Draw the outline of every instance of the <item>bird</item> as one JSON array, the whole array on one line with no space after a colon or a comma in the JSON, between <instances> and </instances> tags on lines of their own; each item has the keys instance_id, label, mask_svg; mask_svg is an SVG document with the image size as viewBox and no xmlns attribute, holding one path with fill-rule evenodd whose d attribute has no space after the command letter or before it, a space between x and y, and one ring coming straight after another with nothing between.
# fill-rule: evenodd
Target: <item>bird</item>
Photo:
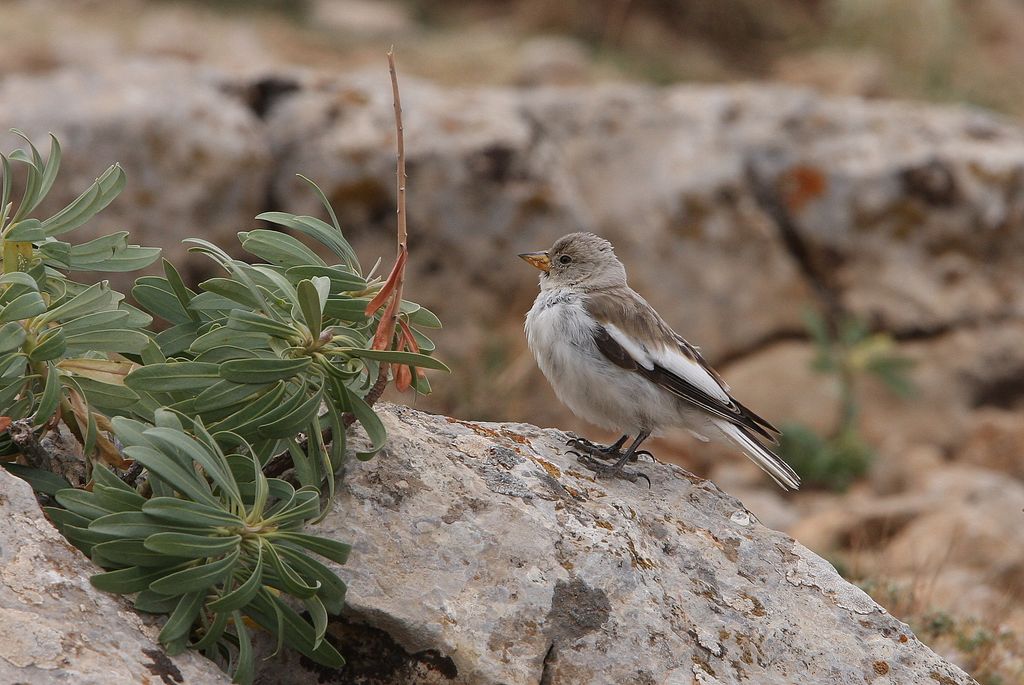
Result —
<instances>
[{"instance_id":1,"label":"bird","mask_svg":"<svg viewBox=\"0 0 1024 685\"><path fill-rule=\"evenodd\" d=\"M569 441L580 463L600 476L635 481L644 475L625 470L624 465L646 451L638 449L647 438L674 427L685 428L704 442L710 440L727 441L736 446L785 490L799 488L800 480L795 471L766 445L779 443L780 431L734 398L727 383L709 366L698 349L673 330L647 301L628 285L626 271L608 240L589 232L573 232L558 239L549 250L517 255L540 271L540 291L524 323L529 348L560 401L576 415L594 425L624 434L613 444L605 447L578 437ZM634 440L623 449L630 435Z\"/></svg>"}]
</instances>

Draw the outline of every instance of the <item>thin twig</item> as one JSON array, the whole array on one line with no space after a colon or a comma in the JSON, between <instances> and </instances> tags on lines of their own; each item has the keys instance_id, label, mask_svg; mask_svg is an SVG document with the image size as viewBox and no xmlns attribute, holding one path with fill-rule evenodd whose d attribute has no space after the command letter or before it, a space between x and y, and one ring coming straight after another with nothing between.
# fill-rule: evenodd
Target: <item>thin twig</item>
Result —
<instances>
[{"instance_id":1,"label":"thin twig","mask_svg":"<svg viewBox=\"0 0 1024 685\"><path fill-rule=\"evenodd\" d=\"M387 53L389 68L389 73L392 85L397 141L397 213L398 217L397 226L397 248L399 253L407 247L406 196L406 164L404 144L404 131L400 95L395 64L393 46Z\"/></svg>"},{"instance_id":2,"label":"thin twig","mask_svg":"<svg viewBox=\"0 0 1024 685\"><path fill-rule=\"evenodd\" d=\"M393 46L387 54L393 97L397 147L396 177L397 211L396 261L391 275L388 280L393 286L372 344L373 349L391 349L398 321L403 292L405 266L408 254L407 238L406 185L406 163L401 102ZM387 385L389 366L381 362L375 383L364 399L369 406L373 406L383 393ZM346 426L351 425L355 419L347 415L343 418Z\"/></svg>"},{"instance_id":3,"label":"thin twig","mask_svg":"<svg viewBox=\"0 0 1024 685\"><path fill-rule=\"evenodd\" d=\"M393 272L387 281L395 281L373 340L373 349L391 349L400 311L404 281L404 267L407 255L406 186L406 164L401 104L393 48L387 52L389 71L392 87L397 139L397 164L396 177L397 199L397 255ZM381 361L377 379L363 400L372 407L387 387L389 365ZM263 468L265 475L272 477L280 476L293 465L290 453L286 451L272 458ZM346 429L357 421L353 413L347 412L342 415L342 424ZM327 428L321 434L324 444L329 443L333 437L332 428ZM301 451L308 449L308 438L298 445Z\"/></svg>"},{"instance_id":4,"label":"thin twig","mask_svg":"<svg viewBox=\"0 0 1024 685\"><path fill-rule=\"evenodd\" d=\"M401 114L401 103L393 50L387 53L393 96L397 144L396 183L397 197L397 252L395 265L386 285L390 287L390 294L371 346L373 349L384 350L391 348L400 311L404 281L404 268L407 258L406 167L404 144L404 130ZM386 373L387 365L381 365L382 370Z\"/></svg>"}]
</instances>

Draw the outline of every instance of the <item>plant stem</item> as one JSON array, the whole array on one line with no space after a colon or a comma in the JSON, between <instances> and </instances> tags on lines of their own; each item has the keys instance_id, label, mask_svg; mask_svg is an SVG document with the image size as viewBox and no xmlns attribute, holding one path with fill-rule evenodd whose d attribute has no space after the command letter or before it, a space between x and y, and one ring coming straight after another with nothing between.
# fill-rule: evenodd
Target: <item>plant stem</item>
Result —
<instances>
[{"instance_id":1,"label":"plant stem","mask_svg":"<svg viewBox=\"0 0 1024 685\"><path fill-rule=\"evenodd\" d=\"M404 280L404 264L407 257L406 164L401 104L393 47L387 54L393 97L397 142L397 160L396 179L397 201L397 255L394 269L395 287L388 301L374 337L373 348L388 349L392 346L400 309ZM266 476L277 477L293 466L293 461L289 452L285 451L269 460L262 470ZM378 377L364 399L371 408L387 387L389 365L383 362L379 366ZM355 414L347 412L342 416L342 424L346 429L356 422ZM328 428L321 432L321 437L325 443L330 442L333 437L332 429ZM299 445L302 450L308 449L308 438Z\"/></svg>"},{"instance_id":2,"label":"plant stem","mask_svg":"<svg viewBox=\"0 0 1024 685\"><path fill-rule=\"evenodd\" d=\"M854 429L859 413L859 408L856 396L855 379L855 371L851 369L844 356L840 363L838 376L840 395L840 411L837 435L842 435Z\"/></svg>"},{"instance_id":3,"label":"plant stem","mask_svg":"<svg viewBox=\"0 0 1024 685\"><path fill-rule=\"evenodd\" d=\"M397 138L397 248L399 253L407 248L406 193L406 165L404 143L404 129L402 119L402 111L393 48L387 54L393 94L393 101Z\"/></svg>"}]
</instances>

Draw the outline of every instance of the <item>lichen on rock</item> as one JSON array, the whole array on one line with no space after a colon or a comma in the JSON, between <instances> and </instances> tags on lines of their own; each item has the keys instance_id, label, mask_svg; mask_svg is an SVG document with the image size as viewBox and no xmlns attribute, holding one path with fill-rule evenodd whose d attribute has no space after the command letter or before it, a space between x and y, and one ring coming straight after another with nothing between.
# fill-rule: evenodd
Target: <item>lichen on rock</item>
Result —
<instances>
[{"instance_id":1,"label":"lichen on rock","mask_svg":"<svg viewBox=\"0 0 1024 685\"><path fill-rule=\"evenodd\" d=\"M826 562L787 536L763 527L742 504L713 485L669 464L639 463L652 480L651 489L621 481L597 480L566 453L566 434L529 425L462 422L387 404L380 409L392 439L389 448L372 462L350 463L336 506L316 532L354 541L353 558L340 571L350 587L339 649L359 653L364 638L380 642L382 630L392 644L388 673L316 671L321 683L585 683L845 684L854 682L934 685L933 672L958 685L975 681L921 644L908 628L843 578ZM303 664L291 659L266 664L261 683L299 679ZM516 487L507 493L495 485L498 472ZM381 499L380 487L403 494Z\"/></svg>"}]
</instances>

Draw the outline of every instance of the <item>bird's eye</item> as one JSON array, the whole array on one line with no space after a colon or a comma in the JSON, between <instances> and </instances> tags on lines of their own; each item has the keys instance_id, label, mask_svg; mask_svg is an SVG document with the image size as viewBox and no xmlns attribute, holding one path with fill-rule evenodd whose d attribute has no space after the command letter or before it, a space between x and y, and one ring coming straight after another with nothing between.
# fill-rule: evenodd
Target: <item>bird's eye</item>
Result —
<instances>
[{"instance_id":1,"label":"bird's eye","mask_svg":"<svg viewBox=\"0 0 1024 685\"><path fill-rule=\"evenodd\" d=\"M563 256L559 257L559 262L562 264L567 264L571 262L572 258L568 255L561 255Z\"/></svg>"}]
</instances>

